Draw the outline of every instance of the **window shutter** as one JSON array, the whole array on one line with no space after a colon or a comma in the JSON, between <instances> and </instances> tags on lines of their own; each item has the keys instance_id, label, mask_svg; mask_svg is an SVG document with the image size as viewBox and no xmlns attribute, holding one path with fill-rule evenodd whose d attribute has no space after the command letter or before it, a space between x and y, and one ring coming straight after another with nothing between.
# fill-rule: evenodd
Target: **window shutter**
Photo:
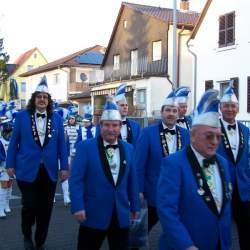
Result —
<instances>
[{"instance_id":1,"label":"window shutter","mask_svg":"<svg viewBox=\"0 0 250 250\"><path fill-rule=\"evenodd\" d=\"M219 17L219 47L223 47L235 44L235 12L231 12L231 13L226 14Z\"/></svg>"},{"instance_id":2,"label":"window shutter","mask_svg":"<svg viewBox=\"0 0 250 250\"><path fill-rule=\"evenodd\" d=\"M250 113L250 76L248 76L247 79L247 112Z\"/></svg>"},{"instance_id":3,"label":"window shutter","mask_svg":"<svg viewBox=\"0 0 250 250\"><path fill-rule=\"evenodd\" d=\"M206 80L205 83L205 91L210 90L208 89L213 89L214 85L213 84L213 80Z\"/></svg>"}]
</instances>

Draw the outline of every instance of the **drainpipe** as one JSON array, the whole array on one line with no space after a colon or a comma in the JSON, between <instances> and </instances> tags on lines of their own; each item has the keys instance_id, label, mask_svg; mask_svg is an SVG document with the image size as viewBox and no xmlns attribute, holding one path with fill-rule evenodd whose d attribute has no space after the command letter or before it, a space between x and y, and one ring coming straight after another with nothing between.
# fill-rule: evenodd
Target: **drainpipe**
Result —
<instances>
[{"instance_id":1,"label":"drainpipe","mask_svg":"<svg viewBox=\"0 0 250 250\"><path fill-rule=\"evenodd\" d=\"M176 84L178 89L178 87L180 87L179 77L180 73L180 55L181 43L180 45L181 41L181 36L184 30L184 26L182 26L180 31L178 31L178 46L177 61L177 84Z\"/></svg>"},{"instance_id":2,"label":"drainpipe","mask_svg":"<svg viewBox=\"0 0 250 250\"><path fill-rule=\"evenodd\" d=\"M189 38L186 43L186 45L188 49L188 50L192 55L194 58L194 83L193 85L194 89L193 87L194 95L194 108L196 107L196 103L197 89L197 56L190 48L191 45L189 43L191 40L191 38Z\"/></svg>"}]
</instances>

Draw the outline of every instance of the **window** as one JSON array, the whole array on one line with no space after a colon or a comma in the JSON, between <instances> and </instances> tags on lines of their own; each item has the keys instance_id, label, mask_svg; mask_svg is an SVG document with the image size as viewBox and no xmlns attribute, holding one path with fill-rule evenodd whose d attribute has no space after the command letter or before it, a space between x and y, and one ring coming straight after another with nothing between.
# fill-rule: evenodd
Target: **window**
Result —
<instances>
[{"instance_id":1,"label":"window","mask_svg":"<svg viewBox=\"0 0 250 250\"><path fill-rule=\"evenodd\" d=\"M131 53L131 75L134 76L138 74L138 50L132 50Z\"/></svg>"},{"instance_id":2,"label":"window","mask_svg":"<svg viewBox=\"0 0 250 250\"><path fill-rule=\"evenodd\" d=\"M21 109L27 108L26 107L26 100L25 99L21 99Z\"/></svg>"},{"instance_id":3,"label":"window","mask_svg":"<svg viewBox=\"0 0 250 250\"><path fill-rule=\"evenodd\" d=\"M157 42L153 42L153 53L152 60L154 61L161 60L162 56L162 41L155 41Z\"/></svg>"},{"instance_id":4,"label":"window","mask_svg":"<svg viewBox=\"0 0 250 250\"><path fill-rule=\"evenodd\" d=\"M235 43L235 12L231 12L231 13L226 14L219 17L219 47L224 47L232 45L236 44Z\"/></svg>"},{"instance_id":5,"label":"window","mask_svg":"<svg viewBox=\"0 0 250 250\"><path fill-rule=\"evenodd\" d=\"M234 91L237 98L239 101L239 78L237 77L233 77L235 78L230 78L230 80L234 80Z\"/></svg>"},{"instance_id":6,"label":"window","mask_svg":"<svg viewBox=\"0 0 250 250\"><path fill-rule=\"evenodd\" d=\"M115 70L119 70L120 66L120 55L114 55L114 65L113 69Z\"/></svg>"},{"instance_id":7,"label":"window","mask_svg":"<svg viewBox=\"0 0 250 250\"><path fill-rule=\"evenodd\" d=\"M127 20L124 20L123 22L123 26L125 30L127 27L127 23L128 25Z\"/></svg>"},{"instance_id":8,"label":"window","mask_svg":"<svg viewBox=\"0 0 250 250\"><path fill-rule=\"evenodd\" d=\"M33 69L33 65L27 65L27 71L31 71Z\"/></svg>"},{"instance_id":9,"label":"window","mask_svg":"<svg viewBox=\"0 0 250 250\"><path fill-rule=\"evenodd\" d=\"M21 82L21 92L26 92L26 82Z\"/></svg>"},{"instance_id":10,"label":"window","mask_svg":"<svg viewBox=\"0 0 250 250\"><path fill-rule=\"evenodd\" d=\"M234 84L233 82L234 88L234 92L238 100L239 100L239 78L237 77L233 78L230 78L230 80L234 80ZM221 81L220 86L220 92L221 98L225 90L229 85L229 81L227 80L223 81Z\"/></svg>"},{"instance_id":11,"label":"window","mask_svg":"<svg viewBox=\"0 0 250 250\"><path fill-rule=\"evenodd\" d=\"M213 80L206 80L205 83L205 91L210 90L208 89L213 89L214 85L213 84Z\"/></svg>"},{"instance_id":12,"label":"window","mask_svg":"<svg viewBox=\"0 0 250 250\"><path fill-rule=\"evenodd\" d=\"M137 103L140 105L144 104L145 106L146 102L146 89L138 89L137 92Z\"/></svg>"},{"instance_id":13,"label":"window","mask_svg":"<svg viewBox=\"0 0 250 250\"><path fill-rule=\"evenodd\" d=\"M35 53L34 52L33 58L36 59L37 58L37 54Z\"/></svg>"}]
</instances>

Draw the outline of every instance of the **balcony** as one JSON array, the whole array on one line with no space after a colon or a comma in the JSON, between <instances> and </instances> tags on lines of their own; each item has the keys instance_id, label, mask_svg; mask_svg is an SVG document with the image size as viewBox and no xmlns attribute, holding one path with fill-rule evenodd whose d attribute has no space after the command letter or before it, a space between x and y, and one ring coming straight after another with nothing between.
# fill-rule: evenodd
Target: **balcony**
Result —
<instances>
[{"instance_id":1,"label":"balcony","mask_svg":"<svg viewBox=\"0 0 250 250\"><path fill-rule=\"evenodd\" d=\"M80 82L71 82L69 85L69 93L82 92L89 91L90 89L89 85L88 83Z\"/></svg>"},{"instance_id":2,"label":"balcony","mask_svg":"<svg viewBox=\"0 0 250 250\"><path fill-rule=\"evenodd\" d=\"M114 69L114 65L106 66L104 68L104 81L126 80L133 79L141 78L151 76L160 76L167 75L167 58L163 58L160 60L154 61L150 61L149 62L148 57L142 57L137 60L137 61L132 62L130 61L124 62L119 64L119 69Z\"/></svg>"}]
</instances>

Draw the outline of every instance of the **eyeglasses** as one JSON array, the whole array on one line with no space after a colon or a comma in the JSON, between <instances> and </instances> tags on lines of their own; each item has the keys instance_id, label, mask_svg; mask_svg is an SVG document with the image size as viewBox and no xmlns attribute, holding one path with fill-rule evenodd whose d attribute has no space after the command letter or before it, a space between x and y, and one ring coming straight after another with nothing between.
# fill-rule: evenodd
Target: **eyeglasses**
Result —
<instances>
[{"instance_id":1,"label":"eyeglasses","mask_svg":"<svg viewBox=\"0 0 250 250\"><path fill-rule=\"evenodd\" d=\"M35 97L38 99L46 99L47 101L48 97L47 95L40 95L40 94Z\"/></svg>"}]
</instances>

